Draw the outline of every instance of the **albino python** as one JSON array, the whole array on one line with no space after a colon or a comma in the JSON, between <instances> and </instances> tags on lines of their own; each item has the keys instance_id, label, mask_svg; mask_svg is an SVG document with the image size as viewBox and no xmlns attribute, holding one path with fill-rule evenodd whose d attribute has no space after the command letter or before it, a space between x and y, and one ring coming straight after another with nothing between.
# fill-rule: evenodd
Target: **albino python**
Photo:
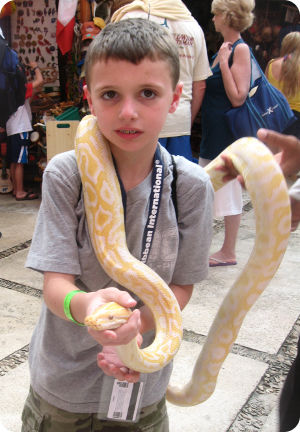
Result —
<instances>
[{"instance_id":1,"label":"albino python","mask_svg":"<svg viewBox=\"0 0 300 432\"><path fill-rule=\"evenodd\" d=\"M182 322L181 313L176 299L166 283L151 269L131 255L126 244L122 200L118 181L108 144L99 131L95 117L87 116L80 122L77 133L75 148L77 160L83 186L84 200L91 240L98 260L111 278L138 295L151 310L154 316L156 327L155 339L151 345L140 350L135 339L127 345L117 347L119 356L127 367L145 373L149 373L159 370L173 358L178 350L182 339ZM255 138L242 138L231 145L223 152L229 155L237 171L242 174L254 207L256 218L256 238L253 251L243 271L228 293L219 309L197 361L190 381L181 389L168 387L167 398L172 403L183 406L195 405L206 400L214 390L219 371L235 340L246 314L273 277L281 261L287 246L290 229L290 208L286 182L270 151ZM205 168L210 177L215 191L224 185L223 173L214 169L224 161L219 156ZM102 313L99 309L84 320L86 325L100 329L109 327L102 327ZM110 304L105 306L108 321L114 322L114 304ZM116 326L121 324L130 312L124 309L124 315Z\"/></svg>"}]
</instances>

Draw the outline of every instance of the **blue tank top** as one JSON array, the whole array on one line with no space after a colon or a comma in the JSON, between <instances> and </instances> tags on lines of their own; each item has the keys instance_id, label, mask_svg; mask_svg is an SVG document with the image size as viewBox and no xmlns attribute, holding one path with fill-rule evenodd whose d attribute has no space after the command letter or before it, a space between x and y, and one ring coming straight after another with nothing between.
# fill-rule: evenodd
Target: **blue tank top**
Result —
<instances>
[{"instance_id":1,"label":"blue tank top","mask_svg":"<svg viewBox=\"0 0 300 432\"><path fill-rule=\"evenodd\" d=\"M206 90L201 109L202 135L200 146L200 157L211 160L218 156L224 149L234 141L234 139L228 126L224 113L230 109L232 105L226 94L222 78L219 62L211 69L213 74L206 79ZM233 56L235 48L239 43L245 43L241 38L232 45L232 52L229 58L229 66L231 67L233 60ZM211 60L211 64L212 64L218 53L216 53Z\"/></svg>"}]
</instances>

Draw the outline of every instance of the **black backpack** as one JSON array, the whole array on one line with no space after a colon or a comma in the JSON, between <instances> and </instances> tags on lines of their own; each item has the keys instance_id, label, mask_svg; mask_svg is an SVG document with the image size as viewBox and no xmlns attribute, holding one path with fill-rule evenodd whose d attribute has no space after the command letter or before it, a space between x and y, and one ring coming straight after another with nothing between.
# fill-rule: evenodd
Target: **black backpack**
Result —
<instances>
[{"instance_id":1,"label":"black backpack","mask_svg":"<svg viewBox=\"0 0 300 432\"><path fill-rule=\"evenodd\" d=\"M12 114L17 111L18 107L25 104L26 82L26 75L23 66L20 64L17 53L9 47L6 41L0 35L0 127L5 127L7 121Z\"/></svg>"}]
</instances>

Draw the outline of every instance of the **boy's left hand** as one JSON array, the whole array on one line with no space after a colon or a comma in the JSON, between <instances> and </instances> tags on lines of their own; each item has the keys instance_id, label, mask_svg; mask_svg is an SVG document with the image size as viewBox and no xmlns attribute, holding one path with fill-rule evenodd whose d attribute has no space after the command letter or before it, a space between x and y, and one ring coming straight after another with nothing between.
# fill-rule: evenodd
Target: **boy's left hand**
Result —
<instances>
[{"instance_id":1,"label":"boy's left hand","mask_svg":"<svg viewBox=\"0 0 300 432\"><path fill-rule=\"evenodd\" d=\"M106 375L111 376L121 381L127 381L133 383L138 382L140 378L140 373L136 371L127 368L122 362L117 355L116 348L112 346L104 346L101 353L98 354L97 359L97 364L103 371ZM143 336L139 335L138 340L139 345L141 344Z\"/></svg>"}]
</instances>

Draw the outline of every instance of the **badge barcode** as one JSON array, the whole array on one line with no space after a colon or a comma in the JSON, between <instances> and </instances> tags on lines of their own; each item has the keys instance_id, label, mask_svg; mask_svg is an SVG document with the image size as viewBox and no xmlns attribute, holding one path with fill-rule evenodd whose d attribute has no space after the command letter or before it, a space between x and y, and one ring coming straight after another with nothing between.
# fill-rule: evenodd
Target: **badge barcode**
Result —
<instances>
[{"instance_id":1,"label":"badge barcode","mask_svg":"<svg viewBox=\"0 0 300 432\"><path fill-rule=\"evenodd\" d=\"M129 383L127 382L118 382L118 386L124 388L128 388Z\"/></svg>"}]
</instances>

